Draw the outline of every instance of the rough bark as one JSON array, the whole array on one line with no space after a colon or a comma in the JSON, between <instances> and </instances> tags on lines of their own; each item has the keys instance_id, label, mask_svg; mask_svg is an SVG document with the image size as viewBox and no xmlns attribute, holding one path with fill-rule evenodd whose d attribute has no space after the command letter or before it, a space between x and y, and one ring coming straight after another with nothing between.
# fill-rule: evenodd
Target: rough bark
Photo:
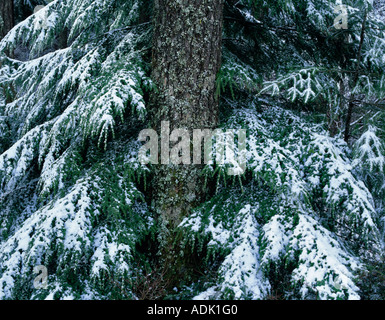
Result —
<instances>
[{"instance_id":1,"label":"rough bark","mask_svg":"<svg viewBox=\"0 0 385 320\"><path fill-rule=\"evenodd\" d=\"M154 0L154 28L152 77L158 91L152 95L149 112L153 128L159 133L162 121L169 121L170 133L175 129L186 129L190 134L190 147L192 151L192 129L213 129L217 126L219 109L218 101L215 95L216 89L216 79L221 63L223 12L223 0ZM154 178L152 184L152 204L158 216L161 263L170 282L170 288L188 280L191 264L188 257L182 255L183 250L178 245L176 228L183 218L191 213L191 209L201 203L207 191L203 188L202 165L186 164L166 164L154 165Z\"/></svg>"},{"instance_id":2,"label":"rough bark","mask_svg":"<svg viewBox=\"0 0 385 320\"><path fill-rule=\"evenodd\" d=\"M14 7L13 0L0 0L0 39L1 39L13 28L14 24Z\"/></svg>"},{"instance_id":3,"label":"rough bark","mask_svg":"<svg viewBox=\"0 0 385 320\"><path fill-rule=\"evenodd\" d=\"M176 128L186 129L191 133L193 129L211 129L217 126L218 120L218 102L215 96L216 86L216 76L219 70L221 62L222 23L223 0L154 0L154 11L153 72L152 77L157 87L158 91L152 98L150 114L153 127L159 130L161 121L170 121L170 131ZM201 174L201 165L168 165L162 164L155 167L155 176L153 184L153 205L169 229L174 228L188 214L192 208L201 202L205 193L203 186Z\"/></svg>"}]
</instances>

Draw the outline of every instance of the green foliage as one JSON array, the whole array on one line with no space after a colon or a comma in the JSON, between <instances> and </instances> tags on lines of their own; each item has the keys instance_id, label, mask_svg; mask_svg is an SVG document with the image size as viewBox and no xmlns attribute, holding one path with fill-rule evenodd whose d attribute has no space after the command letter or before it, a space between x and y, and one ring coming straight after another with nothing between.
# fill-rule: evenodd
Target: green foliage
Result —
<instances>
[{"instance_id":1,"label":"green foliage","mask_svg":"<svg viewBox=\"0 0 385 320\"><path fill-rule=\"evenodd\" d=\"M329 137L320 127L306 122L291 112L269 106L259 113L249 109L237 108L225 125L231 128L248 127L248 153L247 170L251 173L243 186L243 191L230 187L220 188L218 195L206 203L190 217L186 218L181 227L185 229L186 243L194 243L197 248L207 247L207 260L222 261L217 272L218 281L198 296L208 298L266 299L277 293L283 298L316 299L359 299L359 290L354 281L354 273L362 267L358 257L365 257L369 260L381 255L381 236L376 223L377 215L370 192L354 175L347 147L343 142ZM245 105L250 106L259 102L249 102Z\"/></svg>"},{"instance_id":2,"label":"green foliage","mask_svg":"<svg viewBox=\"0 0 385 320\"><path fill-rule=\"evenodd\" d=\"M157 263L158 234L161 227L151 213L151 168L138 163L139 144L136 140L140 130L147 127L146 104L154 87L150 77L151 27L152 1L54 0L37 13L26 18L38 1L27 1L28 12L23 12L21 0L15 2L20 22L0 43L0 299L186 299L195 298L210 299L379 299L383 290L384 190L384 68L385 26L377 7L369 1L347 1L349 29L334 29L335 1L310 1L226 0L224 15L223 63L217 78L217 95L221 100L221 129L247 129L246 173L231 178L226 171L234 165L234 159L206 165L204 172L214 193L179 226L177 240L190 263L186 282L176 290L168 291L167 269ZM34 268L42 264L48 269L48 288L33 289ZM345 127L347 109L350 102L354 104L349 144L341 140Z\"/></svg>"}]
</instances>

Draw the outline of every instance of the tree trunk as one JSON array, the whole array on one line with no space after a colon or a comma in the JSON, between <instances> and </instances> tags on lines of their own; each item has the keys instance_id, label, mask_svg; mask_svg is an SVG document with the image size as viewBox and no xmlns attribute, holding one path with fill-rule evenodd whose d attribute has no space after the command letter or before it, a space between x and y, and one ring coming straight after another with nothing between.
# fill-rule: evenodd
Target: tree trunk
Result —
<instances>
[{"instance_id":1,"label":"tree trunk","mask_svg":"<svg viewBox=\"0 0 385 320\"><path fill-rule=\"evenodd\" d=\"M150 113L153 126L159 130L161 121L169 121L171 131L176 128L187 129L191 135L193 129L215 128L218 122L218 102L215 96L216 84L216 76L221 63L222 22L223 0L154 0L155 23L153 47L153 72L152 77L159 91L153 95ZM191 208L200 203L205 192L201 179L201 167L197 165L172 165L162 164L155 167L155 179L153 185L153 205L169 227L176 227L184 216L189 214Z\"/></svg>"},{"instance_id":2,"label":"tree trunk","mask_svg":"<svg viewBox=\"0 0 385 320\"><path fill-rule=\"evenodd\" d=\"M175 129L186 129L192 138L192 129L214 129L218 123L218 101L215 94L216 90L216 76L219 70L221 63L223 12L223 0L154 0L154 32L152 65L153 69L152 78L157 87L157 92L152 95L149 111L152 125L159 133L162 121L168 121L170 130L161 132L165 137ZM191 164L167 164L168 153L167 146L162 145L163 160L161 164L155 166L152 187L152 204L158 215L161 228L160 237L161 254L175 269L180 262L175 261L175 247L171 244L175 235L174 231L183 218L190 214L192 208L198 205L203 201L206 191L203 187L202 166Z\"/></svg>"},{"instance_id":3,"label":"tree trunk","mask_svg":"<svg viewBox=\"0 0 385 320\"><path fill-rule=\"evenodd\" d=\"M13 0L0 0L0 39L1 39L13 28L14 24L14 7Z\"/></svg>"}]
</instances>

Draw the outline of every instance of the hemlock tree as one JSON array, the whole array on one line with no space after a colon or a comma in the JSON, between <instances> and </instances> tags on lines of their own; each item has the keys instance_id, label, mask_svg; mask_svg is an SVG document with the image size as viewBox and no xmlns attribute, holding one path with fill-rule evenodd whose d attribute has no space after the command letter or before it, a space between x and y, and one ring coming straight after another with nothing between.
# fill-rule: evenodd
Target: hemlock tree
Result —
<instances>
[{"instance_id":1,"label":"hemlock tree","mask_svg":"<svg viewBox=\"0 0 385 320\"><path fill-rule=\"evenodd\" d=\"M13 0L2 0L0 3L0 39L2 38L11 30L14 25L14 5Z\"/></svg>"},{"instance_id":2,"label":"hemlock tree","mask_svg":"<svg viewBox=\"0 0 385 320\"><path fill-rule=\"evenodd\" d=\"M171 164L169 150L169 134L175 129L183 129L191 138L193 129L214 129L218 124L219 107L216 92L216 77L221 64L223 0L189 1L177 1L155 0L154 5L154 17L155 22L153 39L152 78L158 90L152 97L150 114L152 125L160 131L162 121L167 121L169 127L166 132L162 132L166 137L167 144L161 146L161 159L162 164L154 167L153 194L153 202L155 209L161 217L161 223L167 230L163 236L166 244L173 241L174 236L173 231L190 212L195 207L201 203L208 190L204 188L203 166L192 164L191 150L181 164ZM168 248L164 251L173 256L176 255ZM187 148L191 149L190 142Z\"/></svg>"},{"instance_id":3,"label":"hemlock tree","mask_svg":"<svg viewBox=\"0 0 385 320\"><path fill-rule=\"evenodd\" d=\"M193 1L172 1L114 0L55 0L14 27L0 42L0 299L159 299L163 298L188 299L382 299L383 295L385 197L384 70L385 24L380 12L383 2L345 0L349 29L335 29L335 0L308 1L226 0L223 4L223 44L220 52L220 2L204 0L198 9ZM152 127L158 129L162 120L170 120L170 129L202 127L228 129L247 129L246 173L240 178L226 175L230 162L206 164L202 171L211 193L196 192L199 167L143 165L138 159L140 131ZM170 276L159 265L159 249L165 236L177 225L174 231L183 257L190 265L176 291L169 290ZM45 266L48 276L46 289L33 287L35 266ZM348 142L344 140L347 121L350 125ZM172 179L179 175L183 178L175 185ZM166 223L158 220L160 212ZM184 199L192 189L192 196Z\"/></svg>"}]
</instances>

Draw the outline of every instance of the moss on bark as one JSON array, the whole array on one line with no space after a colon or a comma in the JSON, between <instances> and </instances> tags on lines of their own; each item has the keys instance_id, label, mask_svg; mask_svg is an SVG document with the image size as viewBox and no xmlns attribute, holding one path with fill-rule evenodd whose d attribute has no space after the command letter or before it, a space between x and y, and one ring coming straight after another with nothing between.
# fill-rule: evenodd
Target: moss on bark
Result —
<instances>
[{"instance_id":1,"label":"moss on bark","mask_svg":"<svg viewBox=\"0 0 385 320\"><path fill-rule=\"evenodd\" d=\"M158 89L151 99L150 116L153 128L159 131L162 121L170 121L170 131L177 128L187 129L192 137L192 129L214 129L218 123L218 102L215 95L216 89L216 77L221 64L221 58L223 14L223 0L154 0L154 29L152 65L152 77ZM159 222L162 227L160 234L163 259L180 270L183 269L183 261L174 242L175 238L175 229L185 216L188 216L193 208L202 202L207 191L203 186L202 165L185 165L162 164L155 166L154 179L152 185L152 203L159 217Z\"/></svg>"}]
</instances>

